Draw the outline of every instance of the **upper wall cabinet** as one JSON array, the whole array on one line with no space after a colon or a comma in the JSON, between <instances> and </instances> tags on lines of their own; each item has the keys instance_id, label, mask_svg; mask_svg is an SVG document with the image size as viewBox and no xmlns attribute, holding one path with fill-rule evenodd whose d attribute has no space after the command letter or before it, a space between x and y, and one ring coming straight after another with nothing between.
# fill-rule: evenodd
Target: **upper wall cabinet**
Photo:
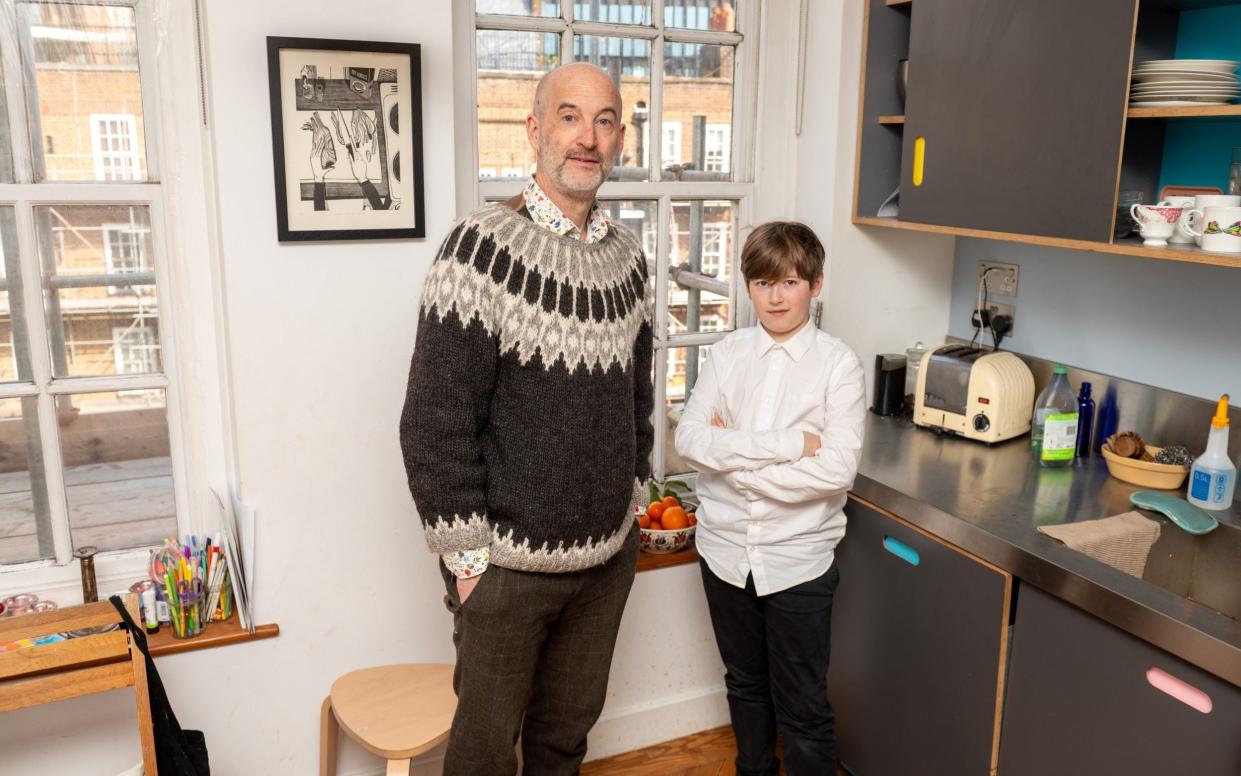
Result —
<instances>
[{"instance_id":1,"label":"upper wall cabinet","mask_svg":"<svg viewBox=\"0 0 1241 776\"><path fill-rule=\"evenodd\" d=\"M1211 59L1241 62L1241 0L867 0L853 223L1023 242L1081 250L1241 267L1241 251L1208 251L1189 242L1149 248L1130 227L1127 203L1140 194L1142 203L1156 203L1167 186L1183 187L1198 193L1228 187L1229 161L1234 147L1241 147L1241 106L1235 97L1222 105L1203 93L1167 101L1132 101L1131 68L1151 59ZM900 77L901 63L908 61L907 85ZM1148 75L1140 90L1149 93ZM1227 84L1211 94L1229 92Z\"/></svg>"},{"instance_id":2,"label":"upper wall cabinet","mask_svg":"<svg viewBox=\"0 0 1241 776\"><path fill-rule=\"evenodd\" d=\"M900 218L920 223L1095 241L1110 240L1120 163L1136 3L1130 0L914 0L909 47L910 70L903 137Z\"/></svg>"}]
</instances>

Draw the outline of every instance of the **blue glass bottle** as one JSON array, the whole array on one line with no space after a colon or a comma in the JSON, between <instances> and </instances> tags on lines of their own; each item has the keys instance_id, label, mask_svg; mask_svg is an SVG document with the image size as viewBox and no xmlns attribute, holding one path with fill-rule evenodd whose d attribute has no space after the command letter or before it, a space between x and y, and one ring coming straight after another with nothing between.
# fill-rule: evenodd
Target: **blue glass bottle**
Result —
<instances>
[{"instance_id":1,"label":"blue glass bottle","mask_svg":"<svg viewBox=\"0 0 1241 776\"><path fill-rule=\"evenodd\" d=\"M1095 411L1095 402L1091 397L1092 387L1090 382L1082 382L1078 399L1078 424L1076 442L1076 457L1083 458L1091 456L1092 427Z\"/></svg>"}]
</instances>

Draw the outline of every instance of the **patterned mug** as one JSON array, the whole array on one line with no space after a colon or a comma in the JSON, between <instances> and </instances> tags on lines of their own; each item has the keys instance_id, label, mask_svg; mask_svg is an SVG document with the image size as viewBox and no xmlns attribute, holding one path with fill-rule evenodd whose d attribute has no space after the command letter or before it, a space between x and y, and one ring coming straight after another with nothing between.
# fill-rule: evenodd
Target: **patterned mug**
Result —
<instances>
[{"instance_id":1,"label":"patterned mug","mask_svg":"<svg viewBox=\"0 0 1241 776\"><path fill-rule=\"evenodd\" d=\"M1187 214L1187 229L1193 236L1201 238L1201 246L1204 251L1223 253L1241 253L1241 207L1217 207L1190 210Z\"/></svg>"},{"instance_id":2,"label":"patterned mug","mask_svg":"<svg viewBox=\"0 0 1241 776\"><path fill-rule=\"evenodd\" d=\"M1150 247L1166 247L1169 239L1174 233L1183 208L1171 206L1168 202L1164 201L1156 205L1135 204L1130 207L1130 214L1139 225L1141 235L1144 239L1144 245Z\"/></svg>"}]
</instances>

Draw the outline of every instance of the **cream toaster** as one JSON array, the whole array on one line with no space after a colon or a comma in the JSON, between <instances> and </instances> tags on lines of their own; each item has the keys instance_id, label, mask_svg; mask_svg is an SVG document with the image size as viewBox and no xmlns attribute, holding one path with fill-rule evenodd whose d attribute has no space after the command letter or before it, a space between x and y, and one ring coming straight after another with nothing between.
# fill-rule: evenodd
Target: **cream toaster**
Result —
<instances>
[{"instance_id":1,"label":"cream toaster","mask_svg":"<svg viewBox=\"0 0 1241 776\"><path fill-rule=\"evenodd\" d=\"M964 345L947 345L929 351L923 355L918 372L913 419L916 425L947 431L990 444L1020 436L1030 430L1034 396L1034 378L1028 366L1012 353L991 351Z\"/></svg>"}]
</instances>

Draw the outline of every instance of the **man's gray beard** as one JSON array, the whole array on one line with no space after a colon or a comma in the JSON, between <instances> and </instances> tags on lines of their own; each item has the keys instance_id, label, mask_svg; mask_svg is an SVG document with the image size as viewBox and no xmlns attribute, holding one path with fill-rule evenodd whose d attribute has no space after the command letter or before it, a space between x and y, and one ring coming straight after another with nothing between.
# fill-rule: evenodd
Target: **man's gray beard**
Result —
<instances>
[{"instance_id":1,"label":"man's gray beard","mask_svg":"<svg viewBox=\"0 0 1241 776\"><path fill-rule=\"evenodd\" d=\"M570 183L563 174L564 166L568 163L568 159L562 157L559 165L544 164L547 155L541 152L538 161L538 169L546 169L549 178L562 190L577 193L595 193L610 174L612 166L602 159L599 164L599 177L593 185L581 187Z\"/></svg>"}]
</instances>

